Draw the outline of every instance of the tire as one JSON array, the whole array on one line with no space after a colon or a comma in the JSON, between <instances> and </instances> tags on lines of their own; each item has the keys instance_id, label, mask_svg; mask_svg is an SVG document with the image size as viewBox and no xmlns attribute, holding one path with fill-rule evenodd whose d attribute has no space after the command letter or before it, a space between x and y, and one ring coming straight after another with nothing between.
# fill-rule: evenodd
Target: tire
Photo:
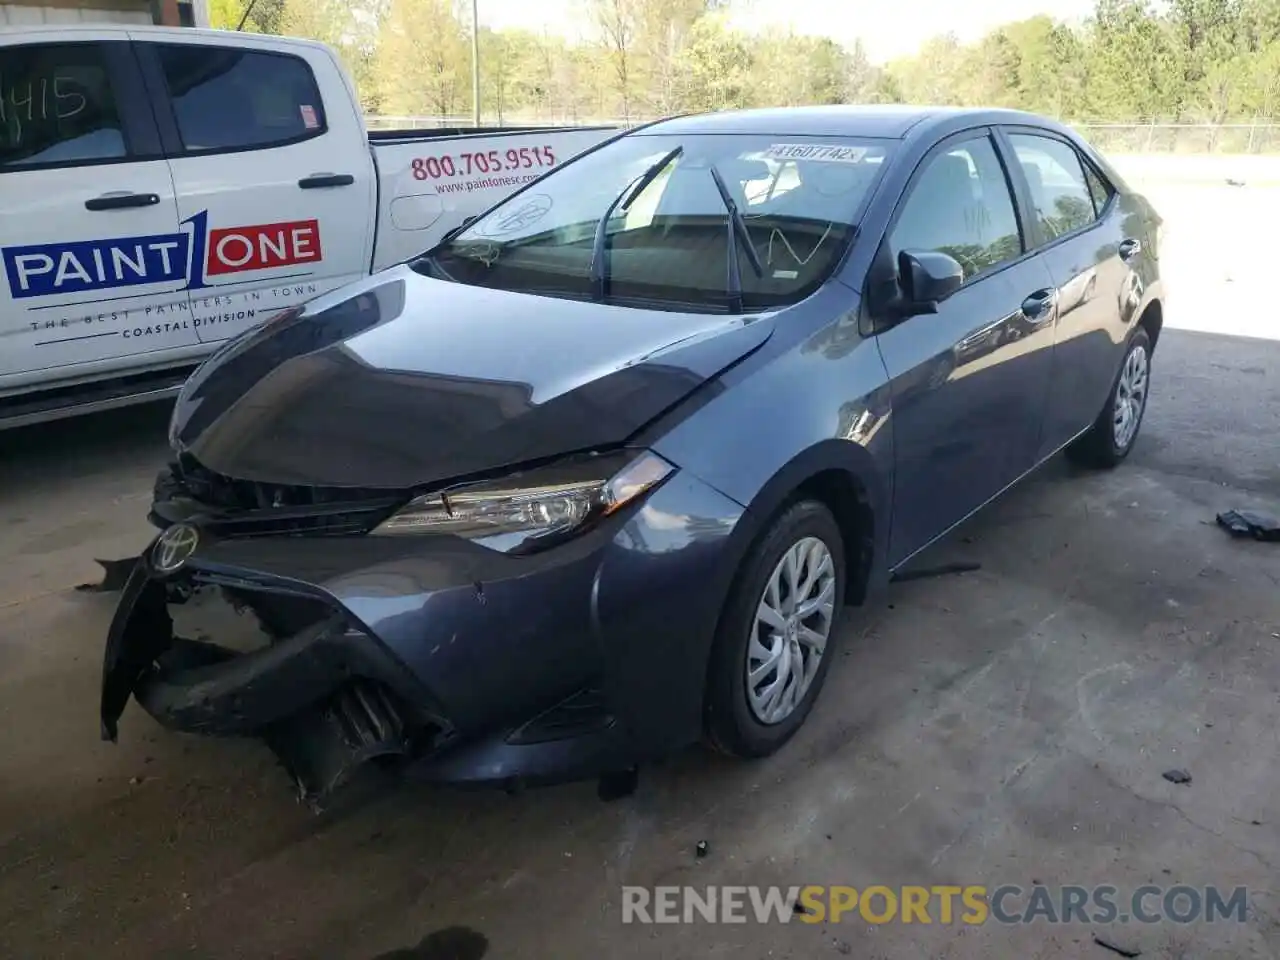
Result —
<instances>
[{"instance_id":1,"label":"tire","mask_svg":"<svg viewBox=\"0 0 1280 960\"><path fill-rule=\"evenodd\" d=\"M786 743L803 724L822 687L831 662L836 622L844 600L846 581L845 549L840 529L828 507L816 500L802 500L787 507L761 536L743 561L721 616L709 662L705 714L707 743L721 752L743 759L769 756ZM771 595L766 593L777 571L793 549L800 556L799 580L803 584L811 567L820 572L808 596L810 601L830 585L830 611L825 601L817 605L818 610L796 624L807 626L820 635L825 625L825 641L817 658L812 635L799 630L773 629L757 622L757 613ZM751 689L762 691L783 678L802 680L785 716L761 715L763 696L751 697ZM776 655L772 671L766 671L754 684L748 681L748 657L767 648ZM782 570L777 605L784 610L788 605L786 568ZM773 706L780 711L789 697L778 697ZM760 669L764 661L755 658L750 663ZM829 576L822 558L830 559ZM787 692L785 681L780 691Z\"/></svg>"},{"instance_id":2,"label":"tire","mask_svg":"<svg viewBox=\"0 0 1280 960\"><path fill-rule=\"evenodd\" d=\"M1149 395L1151 360L1150 336L1139 326L1130 338L1107 400L1094 423L1086 433L1068 446L1066 452L1069 459L1083 466L1105 469L1114 468L1128 456L1139 434ZM1141 395L1136 407L1130 406L1132 428L1122 431L1118 421L1118 405L1132 397L1134 364L1141 368Z\"/></svg>"}]
</instances>

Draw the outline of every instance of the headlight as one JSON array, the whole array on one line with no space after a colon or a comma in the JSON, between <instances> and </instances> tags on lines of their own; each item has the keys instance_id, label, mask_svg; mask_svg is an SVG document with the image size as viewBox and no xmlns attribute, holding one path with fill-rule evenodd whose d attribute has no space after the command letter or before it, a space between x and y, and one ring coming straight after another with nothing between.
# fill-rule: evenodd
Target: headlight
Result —
<instances>
[{"instance_id":1,"label":"headlight","mask_svg":"<svg viewBox=\"0 0 1280 960\"><path fill-rule=\"evenodd\" d=\"M602 456L556 465L496 481L464 485L417 497L371 532L376 535L452 534L506 552L514 552L555 541L611 514L662 482L676 468L655 454L628 452L624 457Z\"/></svg>"}]
</instances>

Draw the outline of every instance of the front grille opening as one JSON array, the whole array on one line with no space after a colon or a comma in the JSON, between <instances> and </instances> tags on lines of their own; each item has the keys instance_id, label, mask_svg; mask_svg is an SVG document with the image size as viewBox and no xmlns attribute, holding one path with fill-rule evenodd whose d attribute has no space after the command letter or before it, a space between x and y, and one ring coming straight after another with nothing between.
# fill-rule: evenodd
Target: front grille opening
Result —
<instances>
[{"instance_id":1,"label":"front grille opening","mask_svg":"<svg viewBox=\"0 0 1280 960\"><path fill-rule=\"evenodd\" d=\"M251 653L269 646L275 638L249 608L233 604L219 586L198 586L181 604L170 604L169 612L173 620L174 636L214 644L229 651L240 654Z\"/></svg>"},{"instance_id":2,"label":"front grille opening","mask_svg":"<svg viewBox=\"0 0 1280 960\"><path fill-rule=\"evenodd\" d=\"M170 467L169 476L156 485L157 498L193 500L210 514L207 525L215 535L236 537L305 535L310 536L357 536L368 532L402 504L407 497L394 491L357 488L270 484L232 478L207 469L189 454L184 454Z\"/></svg>"},{"instance_id":3,"label":"front grille opening","mask_svg":"<svg viewBox=\"0 0 1280 960\"><path fill-rule=\"evenodd\" d=\"M333 610L323 601L307 597L247 590L205 583L197 586L183 602L169 605L175 635L189 639L215 643L235 653L250 653L299 633L333 616Z\"/></svg>"},{"instance_id":4,"label":"front grille opening","mask_svg":"<svg viewBox=\"0 0 1280 960\"><path fill-rule=\"evenodd\" d=\"M388 490L300 485L270 484L228 477L208 469L189 454L182 454L175 466L178 478L191 496L204 504L234 512L289 507L303 507L336 504L358 504L385 500L394 493Z\"/></svg>"}]
</instances>

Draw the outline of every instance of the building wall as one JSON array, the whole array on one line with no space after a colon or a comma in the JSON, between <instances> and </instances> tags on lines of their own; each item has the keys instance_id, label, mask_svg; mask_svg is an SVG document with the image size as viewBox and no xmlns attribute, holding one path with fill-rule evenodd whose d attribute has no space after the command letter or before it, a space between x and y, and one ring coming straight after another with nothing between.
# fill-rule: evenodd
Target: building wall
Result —
<instances>
[{"instance_id":1,"label":"building wall","mask_svg":"<svg viewBox=\"0 0 1280 960\"><path fill-rule=\"evenodd\" d=\"M149 24L153 22L150 1L136 2L109 0L96 0L84 3L71 3L46 0L40 4L20 3L7 3L0 1L0 25L17 26L59 25L81 23L114 23Z\"/></svg>"},{"instance_id":2,"label":"building wall","mask_svg":"<svg viewBox=\"0 0 1280 960\"><path fill-rule=\"evenodd\" d=\"M0 26L13 26L54 25L80 23L107 23L183 25L184 19L191 26L208 27L208 0L35 0L31 2L19 2L0 0ZM184 6L188 17L182 16Z\"/></svg>"}]
</instances>

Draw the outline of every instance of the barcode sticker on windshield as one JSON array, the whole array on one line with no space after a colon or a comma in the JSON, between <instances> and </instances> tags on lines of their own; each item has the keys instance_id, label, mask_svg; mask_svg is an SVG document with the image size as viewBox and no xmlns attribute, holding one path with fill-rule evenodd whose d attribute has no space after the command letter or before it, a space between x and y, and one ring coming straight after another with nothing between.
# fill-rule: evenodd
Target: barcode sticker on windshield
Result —
<instances>
[{"instance_id":1,"label":"barcode sticker on windshield","mask_svg":"<svg viewBox=\"0 0 1280 960\"><path fill-rule=\"evenodd\" d=\"M764 155L766 159L783 160L802 160L845 163L860 163L867 153L867 149L837 145L779 143L770 145Z\"/></svg>"}]
</instances>

